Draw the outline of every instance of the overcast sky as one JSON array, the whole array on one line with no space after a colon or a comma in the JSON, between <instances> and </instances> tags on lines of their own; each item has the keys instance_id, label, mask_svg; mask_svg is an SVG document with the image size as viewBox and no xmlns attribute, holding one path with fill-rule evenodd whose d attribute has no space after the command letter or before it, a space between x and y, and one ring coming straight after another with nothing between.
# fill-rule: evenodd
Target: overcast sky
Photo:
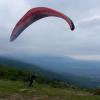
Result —
<instances>
[{"instance_id":1,"label":"overcast sky","mask_svg":"<svg viewBox=\"0 0 100 100\"><path fill-rule=\"evenodd\" d=\"M100 0L51 0L0 0L0 54L32 54L30 55L37 54L49 54L56 55L69 56L82 59L89 59L100 60ZM71 31L66 21L60 18L54 17L47 17L38 21L34 23L30 26L24 31L22 33L15 41L11 42L10 41L10 36L15 25L22 16L30 9L36 7L40 7L38 6L43 6L51 8L59 11L71 18L75 25L75 30Z\"/></svg>"}]
</instances>

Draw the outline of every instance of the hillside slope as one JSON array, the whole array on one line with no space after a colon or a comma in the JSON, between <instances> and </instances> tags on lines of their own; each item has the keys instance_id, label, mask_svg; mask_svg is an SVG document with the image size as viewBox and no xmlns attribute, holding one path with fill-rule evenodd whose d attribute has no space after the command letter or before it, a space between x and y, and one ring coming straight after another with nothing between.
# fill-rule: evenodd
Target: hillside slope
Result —
<instances>
[{"instance_id":1,"label":"hillside slope","mask_svg":"<svg viewBox=\"0 0 100 100\"><path fill-rule=\"evenodd\" d=\"M15 60L12 59L4 58L1 57L0 59L0 63L3 64L16 67L19 68L27 69L32 71L39 72L43 74L51 77L56 78L62 81L67 82L73 83L83 87L92 87L97 88L95 87L100 87L100 83L99 79L93 78L95 77L92 78L84 77L80 75L80 76L75 75L71 73L63 73L55 72L55 70L53 71L52 69L52 71L48 69L42 68L39 66L34 65L32 64L26 63L23 61L13 59Z\"/></svg>"},{"instance_id":2,"label":"hillside slope","mask_svg":"<svg viewBox=\"0 0 100 100\"><path fill-rule=\"evenodd\" d=\"M55 88L48 85L39 84L35 83L32 87L28 87L27 84L29 83L25 82L17 81L16 82L12 81L6 81L0 80L0 100L99 100L100 98L100 96L99 95L95 95L96 91L97 90L91 90L91 92L86 90L73 89L69 88Z\"/></svg>"},{"instance_id":3,"label":"hillside slope","mask_svg":"<svg viewBox=\"0 0 100 100\"><path fill-rule=\"evenodd\" d=\"M51 78L43 75L39 73L37 73L38 75L36 79L36 82L30 87L28 86L29 82L27 80L27 76L32 72L29 70L25 70L20 68L12 67L5 65L0 65L0 100L99 100L100 91L99 87L98 89L88 89L79 87L73 84L70 84L59 81L61 80L53 79Z\"/></svg>"}]
</instances>

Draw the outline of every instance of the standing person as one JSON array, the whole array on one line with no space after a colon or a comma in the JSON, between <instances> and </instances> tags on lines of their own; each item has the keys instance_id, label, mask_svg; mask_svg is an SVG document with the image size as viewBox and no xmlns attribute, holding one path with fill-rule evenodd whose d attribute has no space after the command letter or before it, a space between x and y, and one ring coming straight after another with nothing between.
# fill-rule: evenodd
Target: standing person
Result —
<instances>
[{"instance_id":1,"label":"standing person","mask_svg":"<svg viewBox=\"0 0 100 100\"><path fill-rule=\"evenodd\" d=\"M37 75L33 73L32 72L32 76L31 74L28 79L30 82L29 86L33 86L32 85L35 81L35 79Z\"/></svg>"}]
</instances>

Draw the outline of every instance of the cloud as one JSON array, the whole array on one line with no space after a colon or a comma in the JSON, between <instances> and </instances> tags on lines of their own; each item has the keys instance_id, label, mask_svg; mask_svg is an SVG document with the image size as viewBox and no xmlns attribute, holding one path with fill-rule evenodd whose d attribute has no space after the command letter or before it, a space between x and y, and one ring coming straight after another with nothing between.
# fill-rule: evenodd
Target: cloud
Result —
<instances>
[{"instance_id":1,"label":"cloud","mask_svg":"<svg viewBox=\"0 0 100 100\"><path fill-rule=\"evenodd\" d=\"M0 0L0 8L2 12L0 12L0 24L5 25L3 26L9 27L13 26L19 19L19 17L20 19L22 15L23 17L23 15L30 7L25 1L25 0L14 1L12 0L7 1L3 0L4 1Z\"/></svg>"},{"instance_id":2,"label":"cloud","mask_svg":"<svg viewBox=\"0 0 100 100\"><path fill-rule=\"evenodd\" d=\"M78 1L70 0L56 0L58 1L50 0L51 1L43 0L20 0L16 1L12 0L0 0L0 11L1 9L0 16L0 44L1 50L0 48L0 53L10 53L8 54L15 53L28 53L32 54L37 53L45 53L49 54L68 55L86 55L90 54L91 55L100 54L100 45L99 47L100 39L100 4L99 6L100 2L99 0L92 1L88 0L76 0ZM15 25L22 16L30 9L39 6L44 6L52 8L61 12L71 18L75 25L75 30L71 31L66 21L60 18L51 17L42 19L29 26L13 43L9 42L11 33Z\"/></svg>"},{"instance_id":3,"label":"cloud","mask_svg":"<svg viewBox=\"0 0 100 100\"><path fill-rule=\"evenodd\" d=\"M81 21L77 26L78 27L82 29L84 29L90 31L98 31L100 28L100 16L94 16L93 18L86 20Z\"/></svg>"}]
</instances>

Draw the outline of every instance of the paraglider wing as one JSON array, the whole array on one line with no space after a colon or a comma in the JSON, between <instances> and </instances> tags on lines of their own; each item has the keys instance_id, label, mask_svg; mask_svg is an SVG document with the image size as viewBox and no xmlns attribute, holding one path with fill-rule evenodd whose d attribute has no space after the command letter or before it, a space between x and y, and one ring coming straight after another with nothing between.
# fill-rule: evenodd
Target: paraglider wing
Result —
<instances>
[{"instance_id":1,"label":"paraglider wing","mask_svg":"<svg viewBox=\"0 0 100 100\"><path fill-rule=\"evenodd\" d=\"M66 20L69 25L71 30L75 30L73 29L75 28L73 23L70 18L65 15L62 13L57 11L50 8L44 7L35 7L37 8L33 8L28 11L18 22L15 26L15 28L14 28L10 37L10 42L14 41L27 27L36 21L42 18L52 16L59 17Z\"/></svg>"}]
</instances>

